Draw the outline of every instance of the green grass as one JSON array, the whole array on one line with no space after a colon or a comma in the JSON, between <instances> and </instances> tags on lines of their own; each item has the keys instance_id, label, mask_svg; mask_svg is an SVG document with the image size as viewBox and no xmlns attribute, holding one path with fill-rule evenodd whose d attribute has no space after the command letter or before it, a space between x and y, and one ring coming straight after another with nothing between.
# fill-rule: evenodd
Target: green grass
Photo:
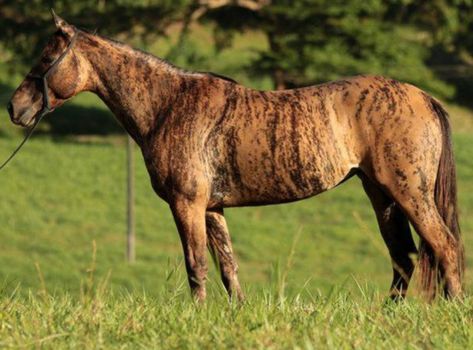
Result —
<instances>
[{"instance_id":1,"label":"green grass","mask_svg":"<svg viewBox=\"0 0 473 350\"><path fill-rule=\"evenodd\" d=\"M189 300L182 276L173 275L162 285L158 296L150 297L146 293L116 294L110 292L105 282L93 284L91 277L85 281L80 297L73 297L67 294L50 295L42 291L24 296L4 295L0 300L0 348L89 349L102 349L109 348L132 349L140 348L211 349L237 348L242 349L266 349L287 348L310 349L326 348L337 349L369 348L376 349L470 349L473 345L473 301L470 296L461 301L451 301L439 300L431 305L417 299L399 304L388 302L375 290L360 285L354 292L346 292L346 284L328 294L315 294L302 293L290 298L267 289L251 293L244 304L229 303L219 288L214 285L210 294L212 301L202 305L195 305Z\"/></svg>"}]
</instances>

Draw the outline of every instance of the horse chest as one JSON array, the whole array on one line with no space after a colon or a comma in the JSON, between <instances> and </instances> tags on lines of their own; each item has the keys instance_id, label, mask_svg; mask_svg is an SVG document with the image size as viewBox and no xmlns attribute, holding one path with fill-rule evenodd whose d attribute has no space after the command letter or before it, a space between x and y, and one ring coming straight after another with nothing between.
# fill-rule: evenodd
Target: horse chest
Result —
<instances>
[{"instance_id":1,"label":"horse chest","mask_svg":"<svg viewBox=\"0 0 473 350\"><path fill-rule=\"evenodd\" d=\"M143 155L153 189L158 196L167 201L171 200L174 192L177 191L192 196L196 190L196 180L202 172L196 172L196 168L200 168L196 162L192 160L193 158L177 149L161 145L155 144L154 147L145 147L143 150Z\"/></svg>"},{"instance_id":2,"label":"horse chest","mask_svg":"<svg viewBox=\"0 0 473 350\"><path fill-rule=\"evenodd\" d=\"M164 162L162 155L158 152L154 152L149 148L143 148L143 156L153 189L158 196L165 200L167 200L168 195L167 194L166 185L169 174L167 167L163 166Z\"/></svg>"}]
</instances>

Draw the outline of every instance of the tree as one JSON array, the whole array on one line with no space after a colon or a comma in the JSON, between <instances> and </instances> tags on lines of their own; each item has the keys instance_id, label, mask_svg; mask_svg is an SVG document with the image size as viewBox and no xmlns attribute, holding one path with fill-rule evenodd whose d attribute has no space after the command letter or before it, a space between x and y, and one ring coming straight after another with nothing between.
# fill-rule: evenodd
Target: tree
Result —
<instances>
[{"instance_id":1,"label":"tree","mask_svg":"<svg viewBox=\"0 0 473 350\"><path fill-rule=\"evenodd\" d=\"M2 35L2 46L14 54L10 56L10 63L31 62L32 58L37 57L46 39L54 29L49 9L54 7L55 11L72 23L79 27L93 30L98 29L101 34L132 38L143 41L153 41L156 37L165 35L165 30L172 24L180 21L186 9L194 1L190 0L100 0L70 1L64 0L60 1L40 0L33 1L17 0L0 0L0 31Z\"/></svg>"},{"instance_id":2,"label":"tree","mask_svg":"<svg viewBox=\"0 0 473 350\"><path fill-rule=\"evenodd\" d=\"M270 4L256 10L230 5L210 11L204 18L218 24L220 35L227 33L225 37L230 41L232 32L249 28L262 30L266 34L269 50L261 50L257 59L253 61L249 69L254 74L271 76L276 88L302 86L334 79L338 77L362 73L381 74L390 76L419 85L443 96L450 96L454 91L438 78L428 66L427 61L430 56L430 48L417 25L421 23L420 19L409 21L403 16L394 16L393 12L403 10L411 6L410 1L396 1L388 2L380 0L351 1L329 0L273 0Z\"/></svg>"},{"instance_id":3,"label":"tree","mask_svg":"<svg viewBox=\"0 0 473 350\"><path fill-rule=\"evenodd\" d=\"M455 93L452 98L457 102L473 107L471 97L473 93L473 39L471 35L473 28L473 0L449 0L421 1L405 0L405 11L397 15L405 22L415 25L422 34L430 51L427 59L427 63L440 79L455 87Z\"/></svg>"}]
</instances>

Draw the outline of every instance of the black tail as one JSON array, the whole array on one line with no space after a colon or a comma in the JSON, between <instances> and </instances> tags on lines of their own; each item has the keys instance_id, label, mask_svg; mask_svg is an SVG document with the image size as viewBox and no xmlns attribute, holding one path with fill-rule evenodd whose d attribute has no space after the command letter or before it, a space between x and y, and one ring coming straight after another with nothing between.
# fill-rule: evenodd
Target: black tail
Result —
<instances>
[{"instance_id":1,"label":"black tail","mask_svg":"<svg viewBox=\"0 0 473 350\"><path fill-rule=\"evenodd\" d=\"M442 144L442 149L435 187L435 200L438 211L450 231L451 236L449 240L457 250L458 256L458 267L461 281L463 279L464 263L464 250L458 218L457 201L456 171L452 146L450 124L449 126L448 114L438 101L429 97L432 109L439 119L441 126L443 139ZM419 265L420 269L421 283L423 290L433 297L438 289L440 284L443 280L441 272L438 267L438 263L432 250L424 240L421 240L419 251Z\"/></svg>"}]
</instances>

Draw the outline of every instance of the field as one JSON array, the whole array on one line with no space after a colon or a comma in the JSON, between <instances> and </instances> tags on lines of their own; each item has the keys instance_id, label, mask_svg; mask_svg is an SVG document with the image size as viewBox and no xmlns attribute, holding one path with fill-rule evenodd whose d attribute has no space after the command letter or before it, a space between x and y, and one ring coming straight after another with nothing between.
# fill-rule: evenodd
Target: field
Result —
<instances>
[{"instance_id":1,"label":"field","mask_svg":"<svg viewBox=\"0 0 473 350\"><path fill-rule=\"evenodd\" d=\"M372 209L357 179L317 197L296 203L269 207L229 209L226 213L240 267L240 278L249 300L242 305L228 304L214 268L209 279L210 298L206 305L195 307L188 295L179 240L168 206L154 195L138 150L136 170L137 260L132 266L125 262L125 139L117 127L103 105L90 95L83 95L49 117L44 126L52 131L52 136L40 131L0 176L0 225L1 229L0 252L0 347L89 348L209 347L266 348L292 347L307 348L471 348L473 344L473 280L467 271L467 296L465 300L449 303L441 300L431 305L423 303L413 285L410 300L400 305L385 304L384 299L391 276L389 257L379 234ZM473 229L473 116L462 108L451 106L458 175L461 219L467 250L467 267L472 267ZM5 158L21 139L21 134L11 126L3 108L0 112L0 159ZM86 125L102 130L113 130L112 135L99 136L69 136L69 129ZM11 86L4 86L0 101L4 105L11 90Z\"/></svg>"},{"instance_id":2,"label":"field","mask_svg":"<svg viewBox=\"0 0 473 350\"><path fill-rule=\"evenodd\" d=\"M346 293L344 285L328 294L286 298L263 290L250 295L248 301L241 305L228 303L222 294L215 291L211 294L212 300L201 306L193 305L185 295L187 291L183 285L183 279L177 280L162 285L163 292L156 297L148 297L145 292L119 295L111 294L106 287L99 287L76 298L62 294L57 295L31 294L23 298L4 295L0 302L1 317L0 344L2 348L94 349L117 348L124 349L149 348L204 349L223 349L227 348L250 349L285 348L312 349L324 348L339 349L470 349L473 344L472 316L473 302L470 296L461 302L448 302L441 300L431 305L413 299L401 304L383 303L383 297L376 292L362 287L355 293Z\"/></svg>"}]
</instances>

